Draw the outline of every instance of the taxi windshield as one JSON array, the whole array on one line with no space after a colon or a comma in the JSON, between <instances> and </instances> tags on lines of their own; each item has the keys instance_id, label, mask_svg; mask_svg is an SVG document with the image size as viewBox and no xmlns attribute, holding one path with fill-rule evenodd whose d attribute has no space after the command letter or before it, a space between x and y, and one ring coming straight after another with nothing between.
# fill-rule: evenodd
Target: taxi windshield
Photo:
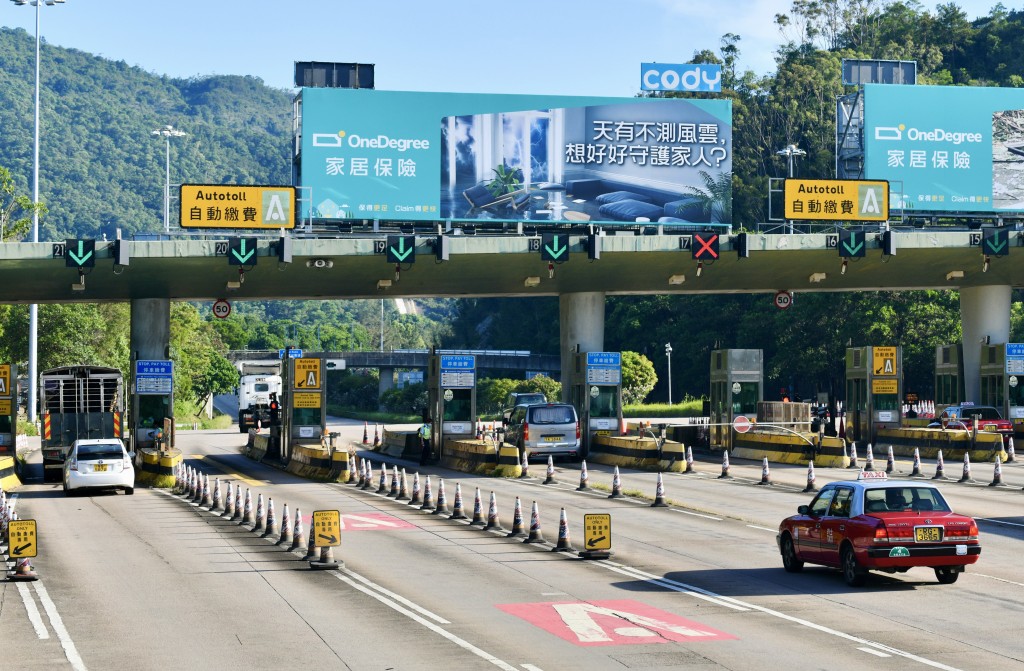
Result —
<instances>
[{"instance_id":1,"label":"taxi windshield","mask_svg":"<svg viewBox=\"0 0 1024 671\"><path fill-rule=\"evenodd\" d=\"M909 485L901 485L888 487L867 489L864 494L864 512L869 514L876 513L909 511L918 512L951 512L951 509L938 490L934 488Z\"/></svg>"}]
</instances>

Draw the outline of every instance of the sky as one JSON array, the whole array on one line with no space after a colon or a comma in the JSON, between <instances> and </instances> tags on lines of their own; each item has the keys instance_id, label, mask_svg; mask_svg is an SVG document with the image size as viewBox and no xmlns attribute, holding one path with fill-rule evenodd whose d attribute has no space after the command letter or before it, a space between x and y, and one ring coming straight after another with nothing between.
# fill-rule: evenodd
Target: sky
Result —
<instances>
[{"instance_id":1,"label":"sky","mask_svg":"<svg viewBox=\"0 0 1024 671\"><path fill-rule=\"evenodd\" d=\"M741 36L739 68L761 75L774 71L773 53L782 40L773 17L790 9L791 0L519 0L506 5L478 0L378 0L369 3L346 0L303 0L296 2L257 0L180 0L153 4L144 0L68 0L63 4L41 6L40 31L44 43L72 48L176 78L215 75L253 75L275 88L292 89L295 61L359 62L375 64L376 88L390 90L612 96L632 96L639 92L641 62L685 63L699 50L719 51L721 35L733 32ZM0 1L0 25L35 33L36 7ZM997 0L957 0L971 19L987 15ZM1021 9L1021 0L1003 0L1006 8ZM932 11L937 3L925 0L921 5Z\"/></svg>"}]
</instances>

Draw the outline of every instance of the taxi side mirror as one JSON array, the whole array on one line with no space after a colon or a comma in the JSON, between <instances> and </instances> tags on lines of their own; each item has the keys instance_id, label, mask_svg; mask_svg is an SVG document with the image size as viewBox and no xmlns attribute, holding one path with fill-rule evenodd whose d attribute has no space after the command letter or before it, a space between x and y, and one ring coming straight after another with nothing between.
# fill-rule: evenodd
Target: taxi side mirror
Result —
<instances>
[{"instance_id":1,"label":"taxi side mirror","mask_svg":"<svg viewBox=\"0 0 1024 671\"><path fill-rule=\"evenodd\" d=\"M797 513L801 515L805 515L809 514L809 506L805 504L806 505L800 505L797 509Z\"/></svg>"}]
</instances>

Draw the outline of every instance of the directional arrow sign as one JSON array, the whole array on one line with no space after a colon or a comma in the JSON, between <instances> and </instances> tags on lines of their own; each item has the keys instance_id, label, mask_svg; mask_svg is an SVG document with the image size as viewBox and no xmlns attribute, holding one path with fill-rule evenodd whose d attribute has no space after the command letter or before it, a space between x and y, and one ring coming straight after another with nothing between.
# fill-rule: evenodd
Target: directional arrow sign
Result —
<instances>
[{"instance_id":1,"label":"directional arrow sign","mask_svg":"<svg viewBox=\"0 0 1024 671\"><path fill-rule=\"evenodd\" d=\"M984 232L981 245L983 254L991 256L1001 256L1009 254L1009 235L1004 231L997 229L991 229Z\"/></svg>"},{"instance_id":2,"label":"directional arrow sign","mask_svg":"<svg viewBox=\"0 0 1024 671\"><path fill-rule=\"evenodd\" d=\"M14 559L26 557L35 557L37 553L37 528L35 520L11 520L8 528L9 538L10 558Z\"/></svg>"},{"instance_id":3,"label":"directional arrow sign","mask_svg":"<svg viewBox=\"0 0 1024 671\"><path fill-rule=\"evenodd\" d=\"M602 535L597 537L591 538L587 540L587 546L593 548L598 546L602 542L606 540L606 536Z\"/></svg>"},{"instance_id":4,"label":"directional arrow sign","mask_svg":"<svg viewBox=\"0 0 1024 671\"><path fill-rule=\"evenodd\" d=\"M324 534L318 534L317 537L318 539L322 539L326 542L322 545L334 546L339 544L339 538L333 535L329 536Z\"/></svg>"},{"instance_id":5,"label":"directional arrow sign","mask_svg":"<svg viewBox=\"0 0 1024 671\"><path fill-rule=\"evenodd\" d=\"M340 546L340 533L341 529L340 512L337 510L319 510L313 512L312 519L312 527L311 531L314 535L314 547Z\"/></svg>"},{"instance_id":6,"label":"directional arrow sign","mask_svg":"<svg viewBox=\"0 0 1024 671\"><path fill-rule=\"evenodd\" d=\"M865 234L861 232L852 231L843 229L839 233L839 239L838 252L840 257L849 258L863 257L866 255Z\"/></svg>"},{"instance_id":7,"label":"directional arrow sign","mask_svg":"<svg viewBox=\"0 0 1024 671\"><path fill-rule=\"evenodd\" d=\"M91 239L66 239L64 258L65 256L66 267L76 268L95 267L95 240Z\"/></svg>"},{"instance_id":8,"label":"directional arrow sign","mask_svg":"<svg viewBox=\"0 0 1024 671\"><path fill-rule=\"evenodd\" d=\"M413 263L415 260L415 236L388 236L387 240L386 257L388 262L396 264L407 263Z\"/></svg>"},{"instance_id":9,"label":"directional arrow sign","mask_svg":"<svg viewBox=\"0 0 1024 671\"><path fill-rule=\"evenodd\" d=\"M590 550L609 550L611 547L611 518L610 514L584 514L584 534L586 547Z\"/></svg>"},{"instance_id":10,"label":"directional arrow sign","mask_svg":"<svg viewBox=\"0 0 1024 671\"><path fill-rule=\"evenodd\" d=\"M23 556L26 550L30 548L34 544L30 543L26 543L26 544L19 546L13 548L14 555Z\"/></svg>"},{"instance_id":11,"label":"directional arrow sign","mask_svg":"<svg viewBox=\"0 0 1024 671\"><path fill-rule=\"evenodd\" d=\"M230 238L228 242L228 257L229 265L240 266L253 266L257 264L258 257L256 253L257 247L257 238L253 237L241 237L239 238Z\"/></svg>"},{"instance_id":12,"label":"directional arrow sign","mask_svg":"<svg viewBox=\"0 0 1024 671\"><path fill-rule=\"evenodd\" d=\"M568 236L564 235L549 233L542 234L541 257L544 261L556 262L568 260Z\"/></svg>"}]
</instances>

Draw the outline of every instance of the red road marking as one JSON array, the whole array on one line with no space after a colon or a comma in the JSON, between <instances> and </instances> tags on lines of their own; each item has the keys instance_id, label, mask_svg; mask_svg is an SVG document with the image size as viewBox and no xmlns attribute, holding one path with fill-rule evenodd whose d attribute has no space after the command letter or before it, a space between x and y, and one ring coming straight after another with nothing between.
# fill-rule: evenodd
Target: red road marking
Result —
<instances>
[{"instance_id":1,"label":"red road marking","mask_svg":"<svg viewBox=\"0 0 1024 671\"><path fill-rule=\"evenodd\" d=\"M374 512L340 515L341 531L383 530L388 531L414 529L415 525L384 513Z\"/></svg>"}]
</instances>

